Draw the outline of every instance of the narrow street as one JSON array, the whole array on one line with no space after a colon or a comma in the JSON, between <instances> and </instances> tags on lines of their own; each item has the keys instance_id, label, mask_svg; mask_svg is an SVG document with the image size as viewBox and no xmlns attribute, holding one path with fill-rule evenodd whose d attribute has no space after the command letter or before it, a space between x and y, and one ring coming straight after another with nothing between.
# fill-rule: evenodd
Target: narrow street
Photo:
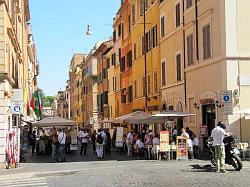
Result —
<instances>
[{"instance_id":1,"label":"narrow street","mask_svg":"<svg viewBox=\"0 0 250 187\"><path fill-rule=\"evenodd\" d=\"M133 157L129 158L120 153L112 152L112 155L101 160L97 160L92 153L88 153L87 156L73 155L67 155L67 162L63 163L50 163L50 156L35 156L30 155L26 156L26 163L21 163L20 168L2 171L0 171L0 186L46 186L50 187L57 186L145 186L226 186L247 186L250 182L249 174L250 170L250 162L245 160L243 169L239 172L234 171L231 166L226 165L227 173L215 173L208 160L177 161L139 160Z\"/></svg>"}]
</instances>

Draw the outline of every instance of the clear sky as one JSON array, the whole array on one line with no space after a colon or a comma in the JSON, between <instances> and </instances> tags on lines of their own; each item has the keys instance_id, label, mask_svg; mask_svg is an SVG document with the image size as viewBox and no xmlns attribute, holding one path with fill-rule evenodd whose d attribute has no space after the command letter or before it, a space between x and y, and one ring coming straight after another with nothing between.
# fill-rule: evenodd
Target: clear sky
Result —
<instances>
[{"instance_id":1,"label":"clear sky","mask_svg":"<svg viewBox=\"0 0 250 187\"><path fill-rule=\"evenodd\" d=\"M70 0L72 1L64 0L30 0L30 8L32 29L37 49L40 68L40 72L38 86L39 88L43 89L46 95L56 95L58 90L65 90L65 83L68 78L68 74L70 61L74 52L86 53L92 48L97 41L102 41L112 36L112 27L113 19L119 8L120 4L120 0ZM85 34L88 23L92 28L93 36L86 36Z\"/></svg>"}]
</instances>

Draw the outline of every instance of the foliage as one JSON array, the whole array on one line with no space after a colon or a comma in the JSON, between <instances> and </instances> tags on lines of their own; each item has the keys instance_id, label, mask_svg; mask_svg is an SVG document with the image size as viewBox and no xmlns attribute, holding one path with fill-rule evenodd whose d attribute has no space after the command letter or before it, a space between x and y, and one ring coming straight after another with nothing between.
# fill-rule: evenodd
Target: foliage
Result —
<instances>
[{"instance_id":1,"label":"foliage","mask_svg":"<svg viewBox=\"0 0 250 187\"><path fill-rule=\"evenodd\" d=\"M45 107L52 107L54 103L54 99L57 97L53 96L46 96L43 91L42 89L38 88L38 92L39 91L42 103L42 106Z\"/></svg>"}]
</instances>

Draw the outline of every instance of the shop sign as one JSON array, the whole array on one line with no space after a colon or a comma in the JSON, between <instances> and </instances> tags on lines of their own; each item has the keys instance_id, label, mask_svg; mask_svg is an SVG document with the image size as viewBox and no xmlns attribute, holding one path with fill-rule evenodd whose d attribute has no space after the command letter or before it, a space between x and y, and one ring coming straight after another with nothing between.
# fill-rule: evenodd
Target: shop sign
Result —
<instances>
[{"instance_id":1,"label":"shop sign","mask_svg":"<svg viewBox=\"0 0 250 187\"><path fill-rule=\"evenodd\" d=\"M22 100L23 102L23 89L12 89L11 92L11 100L12 102L17 101L21 102Z\"/></svg>"},{"instance_id":2,"label":"shop sign","mask_svg":"<svg viewBox=\"0 0 250 187\"><path fill-rule=\"evenodd\" d=\"M22 102L14 101L16 102L11 102L11 113L14 114L22 114L23 112L23 102Z\"/></svg>"},{"instance_id":3,"label":"shop sign","mask_svg":"<svg viewBox=\"0 0 250 187\"><path fill-rule=\"evenodd\" d=\"M177 137L177 148L176 155L177 153L176 159L179 160L188 160L188 149L187 138L183 137Z\"/></svg>"},{"instance_id":4,"label":"shop sign","mask_svg":"<svg viewBox=\"0 0 250 187\"><path fill-rule=\"evenodd\" d=\"M230 90L228 91L222 91L220 92L221 98L221 111L222 115L231 115L233 114L232 99L232 91Z\"/></svg>"},{"instance_id":5,"label":"shop sign","mask_svg":"<svg viewBox=\"0 0 250 187\"><path fill-rule=\"evenodd\" d=\"M160 152L168 152L170 151L169 140L169 131L160 131Z\"/></svg>"},{"instance_id":6,"label":"shop sign","mask_svg":"<svg viewBox=\"0 0 250 187\"><path fill-rule=\"evenodd\" d=\"M211 104L215 103L215 100L211 98L205 98L207 99L202 99L201 98L200 103L205 105L206 104Z\"/></svg>"}]
</instances>

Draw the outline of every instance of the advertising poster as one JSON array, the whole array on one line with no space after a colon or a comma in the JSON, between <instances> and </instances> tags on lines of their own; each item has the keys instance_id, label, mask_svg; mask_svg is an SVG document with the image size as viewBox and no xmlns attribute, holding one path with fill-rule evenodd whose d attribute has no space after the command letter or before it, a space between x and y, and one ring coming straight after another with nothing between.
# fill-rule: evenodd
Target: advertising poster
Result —
<instances>
[{"instance_id":1,"label":"advertising poster","mask_svg":"<svg viewBox=\"0 0 250 187\"><path fill-rule=\"evenodd\" d=\"M116 139L115 146L118 147L123 147L123 127L117 127L116 132Z\"/></svg>"},{"instance_id":2,"label":"advertising poster","mask_svg":"<svg viewBox=\"0 0 250 187\"><path fill-rule=\"evenodd\" d=\"M170 151L169 140L169 131L160 131L160 152L168 152Z\"/></svg>"},{"instance_id":3,"label":"advertising poster","mask_svg":"<svg viewBox=\"0 0 250 187\"><path fill-rule=\"evenodd\" d=\"M183 137L177 137L177 155L176 159L179 160L188 160L188 149L187 138Z\"/></svg>"}]
</instances>

